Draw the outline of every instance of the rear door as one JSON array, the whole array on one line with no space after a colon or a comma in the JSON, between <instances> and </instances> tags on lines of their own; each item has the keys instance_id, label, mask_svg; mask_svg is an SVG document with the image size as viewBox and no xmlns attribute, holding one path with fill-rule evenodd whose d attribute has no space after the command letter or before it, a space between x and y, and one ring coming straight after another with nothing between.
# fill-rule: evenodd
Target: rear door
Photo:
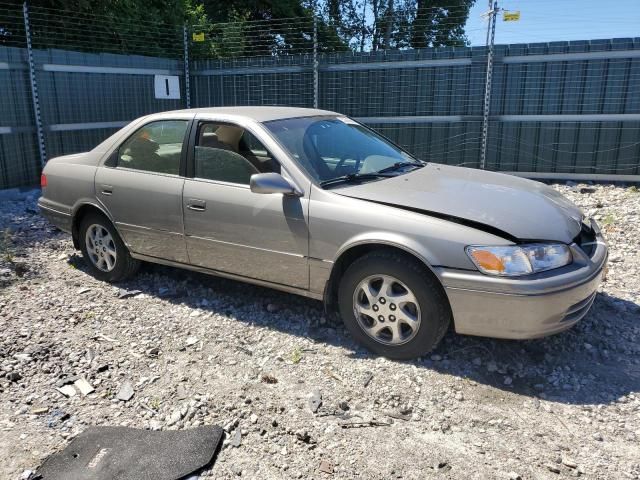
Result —
<instances>
[{"instance_id":1,"label":"rear door","mask_svg":"<svg viewBox=\"0 0 640 480\"><path fill-rule=\"evenodd\" d=\"M181 118L153 121L144 125L123 141L105 164L97 170L95 180L96 196L111 214L118 230L131 251L145 255L184 263L188 261L184 236L182 212L182 199L185 144L191 119Z\"/></svg>"}]
</instances>

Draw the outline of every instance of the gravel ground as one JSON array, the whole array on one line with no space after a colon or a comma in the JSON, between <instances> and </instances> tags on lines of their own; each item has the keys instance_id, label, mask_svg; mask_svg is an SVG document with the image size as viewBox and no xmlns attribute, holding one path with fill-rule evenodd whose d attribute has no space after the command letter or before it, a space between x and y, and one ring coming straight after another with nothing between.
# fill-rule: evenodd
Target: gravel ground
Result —
<instances>
[{"instance_id":1,"label":"gravel ground","mask_svg":"<svg viewBox=\"0 0 640 480\"><path fill-rule=\"evenodd\" d=\"M145 265L136 279L116 286L98 282L87 274L67 235L53 230L35 211L36 191L21 201L2 200L0 210L0 246L0 470L3 478L17 479L36 468L46 456L65 447L70 439L89 425L121 425L152 429L181 429L204 424L223 425L229 434L213 467L201 474L208 478L339 478L390 479L462 478L545 479L577 477L605 479L640 478L640 194L635 187L564 185L555 186L600 221L611 247L609 274L589 315L570 331L537 341L504 341L448 334L431 357L403 363L376 358L354 344L342 326L326 319L318 302L247 285L160 266ZM86 379L95 391L67 397L55 389L77 378ZM315 394L323 403L313 414L309 399ZM125 401L116 397L130 386L133 397Z\"/></svg>"}]
</instances>

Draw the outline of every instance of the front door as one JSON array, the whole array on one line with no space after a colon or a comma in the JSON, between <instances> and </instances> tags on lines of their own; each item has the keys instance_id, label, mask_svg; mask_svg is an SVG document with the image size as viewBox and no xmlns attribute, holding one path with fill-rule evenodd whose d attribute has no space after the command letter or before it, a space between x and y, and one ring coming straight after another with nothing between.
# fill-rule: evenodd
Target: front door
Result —
<instances>
[{"instance_id":1,"label":"front door","mask_svg":"<svg viewBox=\"0 0 640 480\"><path fill-rule=\"evenodd\" d=\"M306 198L273 194L259 194L251 192L248 181L254 173L275 172L287 174L253 134L241 127L227 123L201 122L194 133L193 160L193 177L185 180L183 199L185 235L190 263L219 271L301 288L308 288L308 202Z\"/></svg>"},{"instance_id":2,"label":"front door","mask_svg":"<svg viewBox=\"0 0 640 480\"><path fill-rule=\"evenodd\" d=\"M182 193L184 178L179 174L184 142L189 120L167 120L148 123L140 128L121 144L110 161L98 169L95 179L96 197L103 203L112 216L117 229L132 252L185 263L188 261L184 236L182 216Z\"/></svg>"}]
</instances>

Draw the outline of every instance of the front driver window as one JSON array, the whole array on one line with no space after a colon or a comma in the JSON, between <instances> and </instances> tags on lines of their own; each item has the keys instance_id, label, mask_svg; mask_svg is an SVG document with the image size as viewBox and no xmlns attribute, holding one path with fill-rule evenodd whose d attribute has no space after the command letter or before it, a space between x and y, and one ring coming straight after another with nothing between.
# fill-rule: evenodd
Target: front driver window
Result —
<instances>
[{"instance_id":1,"label":"front driver window","mask_svg":"<svg viewBox=\"0 0 640 480\"><path fill-rule=\"evenodd\" d=\"M279 171L279 166L267 150L256 137L246 130L236 125L206 122L200 125L195 148L195 177L205 179L248 185L253 174Z\"/></svg>"},{"instance_id":2,"label":"front driver window","mask_svg":"<svg viewBox=\"0 0 640 480\"><path fill-rule=\"evenodd\" d=\"M155 121L142 127L122 144L118 152L117 166L131 168L150 172L171 174L178 175L183 142L188 124L187 120Z\"/></svg>"}]
</instances>

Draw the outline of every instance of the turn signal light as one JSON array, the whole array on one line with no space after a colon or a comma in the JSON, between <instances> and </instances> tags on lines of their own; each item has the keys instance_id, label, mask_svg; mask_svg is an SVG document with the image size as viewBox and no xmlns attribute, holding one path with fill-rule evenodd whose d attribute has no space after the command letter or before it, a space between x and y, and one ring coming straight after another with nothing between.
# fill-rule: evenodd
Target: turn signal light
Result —
<instances>
[{"instance_id":1,"label":"turn signal light","mask_svg":"<svg viewBox=\"0 0 640 480\"><path fill-rule=\"evenodd\" d=\"M501 273L505 271L505 267L503 261L498 257L492 253L487 251L481 250L476 250L471 252L472 256L478 265L488 271L497 272Z\"/></svg>"},{"instance_id":2,"label":"turn signal light","mask_svg":"<svg viewBox=\"0 0 640 480\"><path fill-rule=\"evenodd\" d=\"M41 174L40 180L40 184L41 188L43 188L47 186L47 179L45 174Z\"/></svg>"}]
</instances>

